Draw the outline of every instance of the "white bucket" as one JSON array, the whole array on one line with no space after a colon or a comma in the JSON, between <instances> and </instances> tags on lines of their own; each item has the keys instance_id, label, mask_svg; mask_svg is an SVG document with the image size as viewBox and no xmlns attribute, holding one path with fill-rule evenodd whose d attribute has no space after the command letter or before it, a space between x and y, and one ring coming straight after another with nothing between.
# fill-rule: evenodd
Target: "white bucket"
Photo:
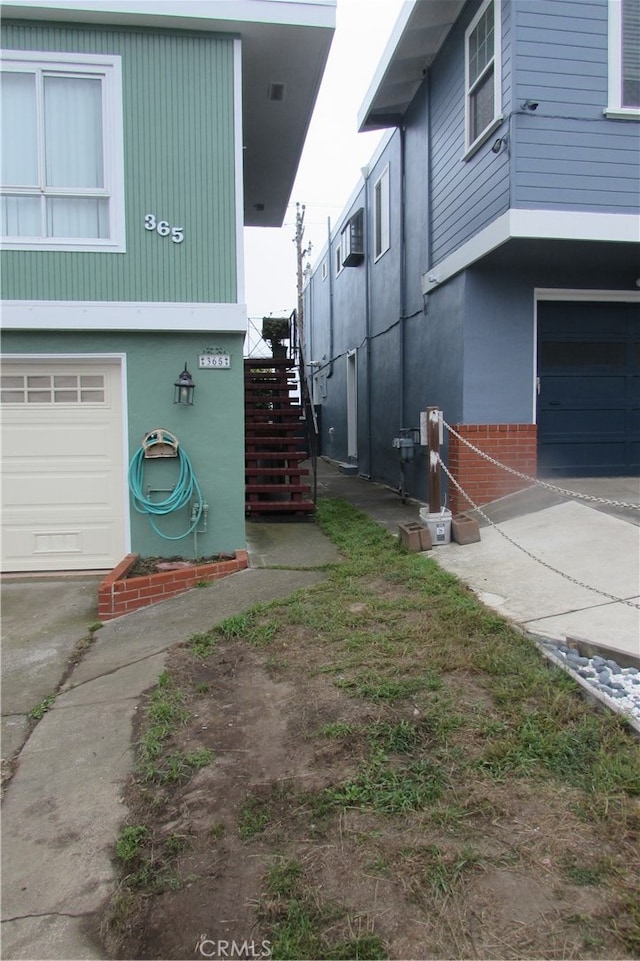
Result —
<instances>
[{"instance_id":1,"label":"white bucket","mask_svg":"<svg viewBox=\"0 0 640 961\"><path fill-rule=\"evenodd\" d=\"M429 529L431 538L432 546L439 546L449 544L451 540L451 521L452 515L450 510L443 508L440 512L434 513L430 513L427 508L422 508L419 513L422 524Z\"/></svg>"}]
</instances>

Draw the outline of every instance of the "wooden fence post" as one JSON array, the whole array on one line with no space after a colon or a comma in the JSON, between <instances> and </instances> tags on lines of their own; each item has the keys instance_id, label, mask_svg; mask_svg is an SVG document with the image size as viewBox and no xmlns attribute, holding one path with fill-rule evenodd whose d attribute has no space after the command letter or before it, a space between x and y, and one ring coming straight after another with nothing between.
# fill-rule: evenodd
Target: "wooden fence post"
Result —
<instances>
[{"instance_id":1,"label":"wooden fence post","mask_svg":"<svg viewBox=\"0 0 640 961\"><path fill-rule=\"evenodd\" d=\"M442 507L441 498L441 483L439 459L440 449L440 412L438 407L428 407L427 412L427 439L429 455L428 491L429 507L429 513L435 514L440 513Z\"/></svg>"}]
</instances>

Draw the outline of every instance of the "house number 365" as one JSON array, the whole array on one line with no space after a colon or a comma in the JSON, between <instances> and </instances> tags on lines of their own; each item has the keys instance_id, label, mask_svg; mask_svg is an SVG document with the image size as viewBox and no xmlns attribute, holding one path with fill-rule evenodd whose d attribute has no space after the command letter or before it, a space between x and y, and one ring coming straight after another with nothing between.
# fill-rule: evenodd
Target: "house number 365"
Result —
<instances>
[{"instance_id":1,"label":"house number 365","mask_svg":"<svg viewBox=\"0 0 640 961\"><path fill-rule=\"evenodd\" d=\"M155 231L162 237L166 237L170 236L172 241L177 244L182 243L184 239L184 228L177 226L171 226L167 221L163 220L157 221L155 214L147 214L144 219L144 226L147 231Z\"/></svg>"}]
</instances>

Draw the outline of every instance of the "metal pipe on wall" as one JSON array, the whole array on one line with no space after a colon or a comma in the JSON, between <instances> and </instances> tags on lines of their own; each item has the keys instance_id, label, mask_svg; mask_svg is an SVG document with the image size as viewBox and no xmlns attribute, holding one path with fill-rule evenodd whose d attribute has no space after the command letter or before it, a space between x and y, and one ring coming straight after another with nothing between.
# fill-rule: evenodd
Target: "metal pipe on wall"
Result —
<instances>
[{"instance_id":1,"label":"metal pipe on wall","mask_svg":"<svg viewBox=\"0 0 640 961\"><path fill-rule=\"evenodd\" d=\"M372 464L372 391L371 360L371 328L370 309L371 297L370 293L371 279L371 258L372 254L370 240L371 233L369 218L369 168L365 166L361 170L364 181L364 208L365 238L365 332L366 354L366 403L367 425L367 473L368 477L373 477Z\"/></svg>"},{"instance_id":2,"label":"metal pipe on wall","mask_svg":"<svg viewBox=\"0 0 640 961\"><path fill-rule=\"evenodd\" d=\"M406 254L405 231L405 128L401 124L399 128L400 158L400 182L399 223L400 245L399 257L400 261L399 268L399 402L400 430L406 426L405 419L405 325L406 303Z\"/></svg>"},{"instance_id":3,"label":"metal pipe on wall","mask_svg":"<svg viewBox=\"0 0 640 961\"><path fill-rule=\"evenodd\" d=\"M329 368L326 377L331 377L333 373L334 351L334 299L333 276L333 257L331 243L331 220L328 216L327 223L328 239L327 237L328 258L329 297Z\"/></svg>"}]
</instances>

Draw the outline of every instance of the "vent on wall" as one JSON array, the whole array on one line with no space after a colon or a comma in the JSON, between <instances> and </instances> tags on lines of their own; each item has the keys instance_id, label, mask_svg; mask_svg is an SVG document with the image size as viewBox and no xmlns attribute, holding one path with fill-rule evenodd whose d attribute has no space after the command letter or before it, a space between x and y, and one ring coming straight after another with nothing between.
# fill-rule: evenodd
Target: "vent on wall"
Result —
<instances>
[{"instance_id":1,"label":"vent on wall","mask_svg":"<svg viewBox=\"0 0 640 961\"><path fill-rule=\"evenodd\" d=\"M273 82L269 84L268 95L268 99L273 102L282 102L285 97L286 84L282 82Z\"/></svg>"},{"instance_id":2,"label":"vent on wall","mask_svg":"<svg viewBox=\"0 0 640 961\"><path fill-rule=\"evenodd\" d=\"M359 265L364 259L364 242L363 209L359 208L351 217L341 234L340 251L340 258L343 267L351 267Z\"/></svg>"}]
</instances>

